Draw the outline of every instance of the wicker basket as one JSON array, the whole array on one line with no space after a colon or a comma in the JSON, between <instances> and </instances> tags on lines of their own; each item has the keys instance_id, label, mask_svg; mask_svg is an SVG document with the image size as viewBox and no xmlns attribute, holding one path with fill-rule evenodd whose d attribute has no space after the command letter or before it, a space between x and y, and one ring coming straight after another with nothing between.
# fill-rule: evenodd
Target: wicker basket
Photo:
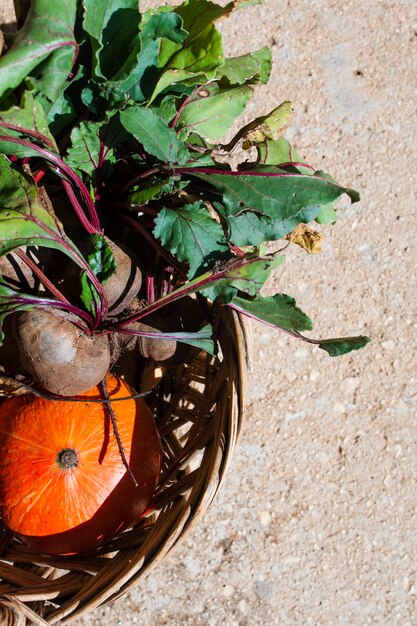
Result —
<instances>
[{"instance_id":1,"label":"wicker basket","mask_svg":"<svg viewBox=\"0 0 417 626\"><path fill-rule=\"evenodd\" d=\"M155 496L153 513L91 555L67 557L44 556L24 545L3 528L0 541L0 625L15 626L67 623L96 608L112 602L138 583L171 549L182 541L211 503L223 479L239 435L244 406L250 336L241 318L227 307L215 307L211 311L212 324L219 340L220 354L215 358L201 352L190 364L168 370L151 399L164 447L164 462L160 482Z\"/></svg>"}]
</instances>

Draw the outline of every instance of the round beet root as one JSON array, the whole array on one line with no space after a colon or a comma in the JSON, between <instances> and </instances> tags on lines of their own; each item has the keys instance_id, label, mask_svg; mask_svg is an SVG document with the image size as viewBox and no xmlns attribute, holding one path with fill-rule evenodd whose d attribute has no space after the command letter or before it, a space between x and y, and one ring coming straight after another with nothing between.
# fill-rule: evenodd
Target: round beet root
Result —
<instances>
[{"instance_id":1,"label":"round beet root","mask_svg":"<svg viewBox=\"0 0 417 626\"><path fill-rule=\"evenodd\" d=\"M132 252L123 246L117 245L106 237L106 241L110 248L116 263L116 267L115 271L106 282L102 284L105 293L108 301L108 315L111 317L117 315L130 305L139 292L142 282L142 274L135 256ZM80 284L79 279L80 269L72 260L66 267L64 279L64 290L72 297L79 297Z\"/></svg>"},{"instance_id":2,"label":"round beet root","mask_svg":"<svg viewBox=\"0 0 417 626\"><path fill-rule=\"evenodd\" d=\"M107 238L106 240L116 261L116 269L113 275L103 285L104 290L108 299L109 307L109 315L114 316L122 312L133 300L139 292L142 282L142 274L135 257L129 250L116 244Z\"/></svg>"},{"instance_id":3,"label":"round beet root","mask_svg":"<svg viewBox=\"0 0 417 626\"><path fill-rule=\"evenodd\" d=\"M197 332L204 324L205 319L202 310L196 301L190 297L185 297L144 318L146 323L139 321L128 326L133 330L152 333ZM142 356L155 362L170 365L177 365L190 361L199 349L188 344L171 339L161 339L138 336L136 345L139 352Z\"/></svg>"},{"instance_id":4,"label":"round beet root","mask_svg":"<svg viewBox=\"0 0 417 626\"><path fill-rule=\"evenodd\" d=\"M110 348L107 336L88 336L70 321L66 319L41 310L32 310L19 314L15 331L18 342L21 364L28 373L47 390L52 393L64 396L78 395L89 390L98 384L107 374L110 363Z\"/></svg>"},{"instance_id":5,"label":"round beet root","mask_svg":"<svg viewBox=\"0 0 417 626\"><path fill-rule=\"evenodd\" d=\"M159 339L152 337L138 336L136 344L138 351L144 358L149 359L157 363L166 361L173 357L177 349L177 341L174 339ZM161 317L153 319L150 324L146 324L139 322L133 323L130 327L134 330L143 332L160 334L165 333L172 332L172 325L169 324L169 320Z\"/></svg>"}]
</instances>

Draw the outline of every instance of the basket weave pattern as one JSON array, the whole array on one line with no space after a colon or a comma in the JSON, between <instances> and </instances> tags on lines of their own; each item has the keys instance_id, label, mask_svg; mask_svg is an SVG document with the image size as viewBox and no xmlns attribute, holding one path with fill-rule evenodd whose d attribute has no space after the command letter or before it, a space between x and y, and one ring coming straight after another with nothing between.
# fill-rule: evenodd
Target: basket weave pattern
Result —
<instances>
[{"instance_id":1,"label":"basket weave pattern","mask_svg":"<svg viewBox=\"0 0 417 626\"><path fill-rule=\"evenodd\" d=\"M182 541L211 503L222 482L238 438L244 408L250 336L241 318L227 307L213 307L210 316L220 347L220 354L216 358L201 352L190 364L168 370L150 400L156 418L163 445L164 459L159 485L154 497L152 513L136 525L90 555L63 557L45 556L24 545L4 528L0 535L0 624L6 626L65 624L96 608L112 602L138 583L171 549Z\"/></svg>"}]
</instances>

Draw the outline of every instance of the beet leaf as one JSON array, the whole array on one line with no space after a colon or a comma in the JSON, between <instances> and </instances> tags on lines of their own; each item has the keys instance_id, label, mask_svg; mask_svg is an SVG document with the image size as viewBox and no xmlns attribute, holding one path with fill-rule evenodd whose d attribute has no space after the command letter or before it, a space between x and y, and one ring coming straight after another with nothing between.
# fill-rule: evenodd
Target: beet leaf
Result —
<instances>
[{"instance_id":1,"label":"beet leaf","mask_svg":"<svg viewBox=\"0 0 417 626\"><path fill-rule=\"evenodd\" d=\"M231 254L221 225L211 217L206 207L201 200L193 204L184 205L174 210L166 208L162 209L155 221L154 235L161 241L162 245L181 261L189 264L189 279L195 278L199 274L211 269L215 264L230 258Z\"/></svg>"},{"instance_id":2,"label":"beet leaf","mask_svg":"<svg viewBox=\"0 0 417 626\"><path fill-rule=\"evenodd\" d=\"M78 44L74 35L74 27L77 9L77 0L69 0L57 3L53 0L31 0L28 16L23 26L16 34L12 45L5 55L0 58L0 98L16 87L28 76L35 77L35 84L37 75L36 69L48 58L48 70L43 72L43 78L39 82L40 91L52 100L62 89L73 66L78 50Z\"/></svg>"}]
</instances>

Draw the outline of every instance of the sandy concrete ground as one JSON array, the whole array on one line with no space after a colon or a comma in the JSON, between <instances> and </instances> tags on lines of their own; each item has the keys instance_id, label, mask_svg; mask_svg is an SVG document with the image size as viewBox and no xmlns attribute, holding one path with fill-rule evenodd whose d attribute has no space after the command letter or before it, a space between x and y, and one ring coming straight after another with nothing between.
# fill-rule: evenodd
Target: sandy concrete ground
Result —
<instances>
[{"instance_id":1,"label":"sandy concrete ground","mask_svg":"<svg viewBox=\"0 0 417 626\"><path fill-rule=\"evenodd\" d=\"M265 327L255 327L254 367L245 428L232 469L217 501L183 546L161 564L142 585L105 610L98 610L75 623L79 626L98 625L286 626L364 626L368 624L410 626L417 624L416 531L417 430L416 423L416 321L415 238L417 194L416 160L417 8L416 0L358 0L341 3L335 0L266 0L263 6L245 9L221 25L228 52L235 54L270 44L275 63L271 85L258 89L245 119L267 112L284 99L292 99L297 115L287 135L308 162L331 172L337 180L362 191L362 203L352 206L342 201L338 225L327 229L323 254L311 258L298 249L290 250L286 263L267 290L291 293L316 322L316 335L371 334L373 342L366 350L336 360ZM1 0L3 14L10 8L9 1Z\"/></svg>"}]
</instances>

